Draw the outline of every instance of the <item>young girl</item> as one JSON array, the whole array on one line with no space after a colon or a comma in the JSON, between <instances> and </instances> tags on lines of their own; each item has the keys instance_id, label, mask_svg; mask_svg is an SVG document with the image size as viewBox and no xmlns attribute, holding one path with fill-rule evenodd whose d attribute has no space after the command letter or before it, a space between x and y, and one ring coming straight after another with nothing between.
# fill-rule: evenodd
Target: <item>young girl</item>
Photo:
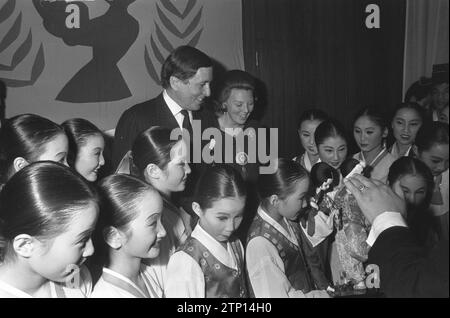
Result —
<instances>
[{"instance_id":1,"label":"young girl","mask_svg":"<svg viewBox=\"0 0 450 318\"><path fill-rule=\"evenodd\" d=\"M194 229L191 236L170 259L167 271L166 295L170 297L189 298L242 298L247 297L244 270L244 251L241 242L232 235L242 222L246 197L246 187L243 179L239 172L230 166L226 165L217 165L208 168L200 178L196 187L195 198L192 207L199 218L199 222Z\"/></svg>"},{"instance_id":2,"label":"young girl","mask_svg":"<svg viewBox=\"0 0 450 318\"><path fill-rule=\"evenodd\" d=\"M12 175L30 163L37 161L49 160L61 163L67 165L66 159L68 150L68 142L67 137L62 127L47 119L33 114L24 114L10 118L5 122L0 131L0 184L4 184Z\"/></svg>"},{"instance_id":3,"label":"young girl","mask_svg":"<svg viewBox=\"0 0 450 318\"><path fill-rule=\"evenodd\" d=\"M374 108L369 107L361 110L356 116L353 127L353 135L357 144L361 151L353 156L353 158L365 163L366 167L370 172L370 178L386 183L389 168L395 159L387 150L385 146L385 139L388 135L388 127L382 114Z\"/></svg>"},{"instance_id":4,"label":"young girl","mask_svg":"<svg viewBox=\"0 0 450 318\"><path fill-rule=\"evenodd\" d=\"M94 251L90 236L94 229L98 213L98 204L96 195L83 178L68 168L60 164L46 161L31 164L19 171L9 180L0 193L0 298L11 297L86 297L90 295L92 284L89 273L82 264Z\"/></svg>"},{"instance_id":5,"label":"young girl","mask_svg":"<svg viewBox=\"0 0 450 318\"><path fill-rule=\"evenodd\" d=\"M418 150L418 159L424 162L432 172L435 184L431 204L431 208L440 226L441 238L448 240L449 236L449 148L449 125L441 122L432 122L422 127L417 135L416 142Z\"/></svg>"},{"instance_id":6,"label":"young girl","mask_svg":"<svg viewBox=\"0 0 450 318\"><path fill-rule=\"evenodd\" d=\"M394 143L389 147L389 151L394 158L397 159L403 156L414 156L416 153L416 149L414 144L417 133L426 118L423 110L420 105L410 102L406 102L397 106L393 116L391 125L393 136L395 139Z\"/></svg>"},{"instance_id":7,"label":"young girl","mask_svg":"<svg viewBox=\"0 0 450 318\"><path fill-rule=\"evenodd\" d=\"M87 120L79 118L76 118L65 121L62 126L65 131L69 141L69 151L67 157L68 164L77 171L87 180L91 182L95 182L98 176L99 170L105 163L103 152L105 146L105 142L101 131L97 127Z\"/></svg>"},{"instance_id":8,"label":"young girl","mask_svg":"<svg viewBox=\"0 0 450 318\"><path fill-rule=\"evenodd\" d=\"M92 297L97 298L160 298L163 294L161 287L147 272L147 266L143 264L141 260L155 258L159 255L160 247L160 242L166 233L161 223L161 215L163 204L161 197L157 191L144 181L128 175L117 174L104 178L98 186L102 201L102 208L98 227L99 237L103 238L101 246L106 249L106 262L101 278L95 286Z\"/></svg>"},{"instance_id":9,"label":"young girl","mask_svg":"<svg viewBox=\"0 0 450 318\"><path fill-rule=\"evenodd\" d=\"M119 165L118 172L131 173L152 185L160 194L163 199L164 208L162 214L162 223L167 232L166 236L161 243L161 254L155 259L146 261L151 266L149 270L154 271L154 279L159 281L163 287L165 280L165 271L170 257L180 245L184 243L192 231L191 226L191 219L190 215L180 208L174 199L173 195L184 190L186 184L187 178L191 171L186 159L186 143L182 140L170 140L171 130L167 128L154 126L139 134L134 143L131 151L127 154Z\"/></svg>"},{"instance_id":10,"label":"young girl","mask_svg":"<svg viewBox=\"0 0 450 318\"><path fill-rule=\"evenodd\" d=\"M303 112L299 120L298 131L299 136L302 147L304 149L304 153L300 156L295 157L294 160L299 163L309 172L310 172L313 165L319 161L319 157L316 145L314 139L314 134L317 127L320 123L327 119L327 114L320 110L313 109Z\"/></svg>"},{"instance_id":11,"label":"young girl","mask_svg":"<svg viewBox=\"0 0 450 318\"><path fill-rule=\"evenodd\" d=\"M328 225L333 223L335 235L331 248L329 261L333 282L336 284L346 283L348 278L356 289L365 288L364 280L365 274L363 263L367 258L368 246L365 242L368 232L368 223L359 208L353 196L347 192L343 184L341 175L339 185L335 187L333 191L327 193L320 208L334 218L334 222L327 222ZM346 159L347 153L347 144L345 131L339 123L334 121L325 121L317 127L315 134L315 139L321 161L327 163L333 168L339 170Z\"/></svg>"},{"instance_id":12,"label":"young girl","mask_svg":"<svg viewBox=\"0 0 450 318\"><path fill-rule=\"evenodd\" d=\"M309 183L308 175L305 169L298 163L285 159L278 159L278 170L273 174L260 175L258 182L258 191L262 200L249 231L246 250L246 261L247 271L252 293L256 298L265 297L269 298L276 297L329 297L325 290L329 284L325 276L318 256L306 240L297 222L299 211L306 206Z\"/></svg>"},{"instance_id":13,"label":"young girl","mask_svg":"<svg viewBox=\"0 0 450 318\"><path fill-rule=\"evenodd\" d=\"M437 225L429 208L434 186L434 181L430 170L424 163L417 159L409 157L402 157L392 164L389 170L388 181L389 185L397 194L405 199L407 206L405 218L410 229L415 237L417 242L430 250L433 246L437 239L438 231Z\"/></svg>"}]
</instances>

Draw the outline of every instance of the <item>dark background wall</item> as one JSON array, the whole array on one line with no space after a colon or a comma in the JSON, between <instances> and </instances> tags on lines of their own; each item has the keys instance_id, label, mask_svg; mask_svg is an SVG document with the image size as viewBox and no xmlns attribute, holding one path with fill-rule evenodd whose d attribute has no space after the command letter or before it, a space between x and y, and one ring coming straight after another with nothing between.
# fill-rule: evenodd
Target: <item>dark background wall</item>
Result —
<instances>
[{"instance_id":1,"label":"dark background wall","mask_svg":"<svg viewBox=\"0 0 450 318\"><path fill-rule=\"evenodd\" d=\"M401 101L406 0L399 0L242 0L244 54L246 69L261 80L265 87L265 92L260 94L265 105L261 118L264 125L279 128L279 156L292 157L300 152L300 145L296 131L298 118L302 111L309 108L320 108L350 128L355 113L360 107L371 104L388 111L397 103ZM368 14L365 10L366 6L372 3L380 6L380 29L367 29L364 22Z\"/></svg>"}]
</instances>

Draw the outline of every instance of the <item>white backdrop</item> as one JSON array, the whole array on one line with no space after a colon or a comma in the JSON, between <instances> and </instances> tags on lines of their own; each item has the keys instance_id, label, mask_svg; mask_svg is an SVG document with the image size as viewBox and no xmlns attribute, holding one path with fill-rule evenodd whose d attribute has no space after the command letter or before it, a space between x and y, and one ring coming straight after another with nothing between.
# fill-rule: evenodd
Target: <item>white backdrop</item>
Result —
<instances>
[{"instance_id":1,"label":"white backdrop","mask_svg":"<svg viewBox=\"0 0 450 318\"><path fill-rule=\"evenodd\" d=\"M403 95L410 85L422 76L431 77L432 73L432 67L434 64L449 63L449 0L407 0L405 43L404 68Z\"/></svg>"}]
</instances>

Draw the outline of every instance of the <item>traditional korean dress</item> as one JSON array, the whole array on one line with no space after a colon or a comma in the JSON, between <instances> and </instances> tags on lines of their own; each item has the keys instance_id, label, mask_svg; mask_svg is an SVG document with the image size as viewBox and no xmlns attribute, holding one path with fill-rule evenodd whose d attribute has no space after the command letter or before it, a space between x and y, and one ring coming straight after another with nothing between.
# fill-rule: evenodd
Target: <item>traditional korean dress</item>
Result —
<instances>
[{"instance_id":1,"label":"traditional korean dress","mask_svg":"<svg viewBox=\"0 0 450 318\"><path fill-rule=\"evenodd\" d=\"M170 259L167 271L167 277L165 293L167 297L184 298L244 298L248 296L246 285L244 270L244 251L241 243L238 239L233 239L227 242L227 248L225 248L215 239L209 235L198 223L189 239L174 253Z\"/></svg>"}]
</instances>

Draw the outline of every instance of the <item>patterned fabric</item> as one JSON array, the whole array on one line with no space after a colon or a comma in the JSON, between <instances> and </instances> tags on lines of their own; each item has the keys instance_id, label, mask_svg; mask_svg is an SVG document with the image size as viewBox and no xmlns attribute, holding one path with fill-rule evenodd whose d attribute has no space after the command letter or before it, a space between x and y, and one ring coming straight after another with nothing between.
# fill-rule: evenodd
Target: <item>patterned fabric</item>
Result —
<instances>
[{"instance_id":1,"label":"patterned fabric","mask_svg":"<svg viewBox=\"0 0 450 318\"><path fill-rule=\"evenodd\" d=\"M263 237L276 247L284 265L285 274L294 289L301 290L304 294L314 289L314 283L309 270L308 265L303 253L302 249L291 242L275 228L266 222L257 214L254 219L250 229L247 244L252 239L256 237ZM290 222L299 243L301 242L301 236L299 224L292 222ZM253 294L252 290L249 291Z\"/></svg>"},{"instance_id":2,"label":"patterned fabric","mask_svg":"<svg viewBox=\"0 0 450 318\"><path fill-rule=\"evenodd\" d=\"M229 241L236 258L238 270L230 268L222 264L201 242L191 236L180 249L193 258L200 266L203 272L205 281L205 298L244 298L248 297L244 271L243 251L238 241L239 240Z\"/></svg>"},{"instance_id":3,"label":"patterned fabric","mask_svg":"<svg viewBox=\"0 0 450 318\"><path fill-rule=\"evenodd\" d=\"M367 236L370 230L370 225L362 213L353 195L349 194L345 188L339 190L334 199L335 204L340 210L339 222L341 226L336 226L336 231L335 240L339 259L346 276L354 283L362 282L365 278L365 271L363 265L368 256L369 246L366 242Z\"/></svg>"}]
</instances>

